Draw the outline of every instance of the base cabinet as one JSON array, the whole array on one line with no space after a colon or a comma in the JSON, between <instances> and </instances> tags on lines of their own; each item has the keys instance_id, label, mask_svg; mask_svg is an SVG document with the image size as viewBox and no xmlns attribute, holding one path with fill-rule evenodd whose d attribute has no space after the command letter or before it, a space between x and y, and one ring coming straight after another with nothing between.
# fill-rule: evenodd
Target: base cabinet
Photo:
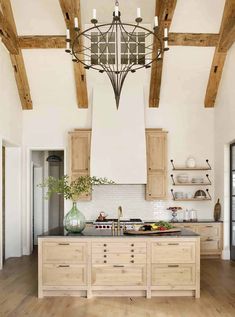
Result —
<instances>
[{"instance_id":1,"label":"base cabinet","mask_svg":"<svg viewBox=\"0 0 235 317\"><path fill-rule=\"evenodd\" d=\"M99 238L86 237L82 238L74 237L57 237L55 238L39 237L38 278L38 293L39 297L50 296L85 296L89 298L93 296L145 296L150 299L153 296L200 296L200 236L194 236L192 237L145 237L131 238L127 237Z\"/></svg>"},{"instance_id":2,"label":"base cabinet","mask_svg":"<svg viewBox=\"0 0 235 317\"><path fill-rule=\"evenodd\" d=\"M220 257L222 252L223 240L223 223L219 222L210 222L206 223L176 223L175 226L191 230L199 234L200 236L201 256L209 258L210 257Z\"/></svg>"}]
</instances>

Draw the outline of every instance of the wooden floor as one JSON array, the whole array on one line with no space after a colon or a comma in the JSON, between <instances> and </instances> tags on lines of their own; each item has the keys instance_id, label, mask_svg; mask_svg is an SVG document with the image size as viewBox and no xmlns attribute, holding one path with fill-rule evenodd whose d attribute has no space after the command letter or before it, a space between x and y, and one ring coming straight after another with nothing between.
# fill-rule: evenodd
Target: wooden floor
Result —
<instances>
[{"instance_id":1,"label":"wooden floor","mask_svg":"<svg viewBox=\"0 0 235 317\"><path fill-rule=\"evenodd\" d=\"M37 299L37 260L36 255L26 257L18 258L13 258L6 261L4 269L0 273L0 316L17 317L25 316L34 317L47 317L51 316L60 317L172 317L215 317L219 316L228 317L235 317L235 262L216 260L202 260L201 271L201 298L197 300L189 297L159 298L155 298L148 300L144 298L96 298L89 300L84 298L64 297Z\"/></svg>"}]
</instances>

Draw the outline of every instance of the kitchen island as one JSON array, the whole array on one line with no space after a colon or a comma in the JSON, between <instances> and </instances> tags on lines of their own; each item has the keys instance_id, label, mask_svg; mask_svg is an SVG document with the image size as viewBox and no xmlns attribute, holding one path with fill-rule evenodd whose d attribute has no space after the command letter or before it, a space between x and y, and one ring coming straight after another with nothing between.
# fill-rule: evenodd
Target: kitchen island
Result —
<instances>
[{"instance_id":1,"label":"kitchen island","mask_svg":"<svg viewBox=\"0 0 235 317\"><path fill-rule=\"evenodd\" d=\"M57 228L40 236L38 240L38 296L41 298L45 296L83 296L89 298L96 296L145 296L149 299L153 296L191 296L200 297L200 236L192 231L183 229L179 232L149 235L132 236L106 230L95 230L88 226L82 234L72 235L65 232L63 228Z\"/></svg>"}]
</instances>

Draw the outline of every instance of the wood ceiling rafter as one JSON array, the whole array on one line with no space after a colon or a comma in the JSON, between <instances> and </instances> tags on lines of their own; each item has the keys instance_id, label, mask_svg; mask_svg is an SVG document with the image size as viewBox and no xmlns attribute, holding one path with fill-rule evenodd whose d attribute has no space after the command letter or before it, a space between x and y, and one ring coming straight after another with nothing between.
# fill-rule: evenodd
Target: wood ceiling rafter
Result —
<instances>
[{"instance_id":1,"label":"wood ceiling rafter","mask_svg":"<svg viewBox=\"0 0 235 317\"><path fill-rule=\"evenodd\" d=\"M169 46L190 46L209 47L213 47L217 46L219 38L219 34L207 33L169 33ZM52 49L57 48L61 49L66 47L65 39L64 35L36 35L32 36L19 36L18 41L19 39L19 47L22 49Z\"/></svg>"},{"instance_id":2,"label":"wood ceiling rafter","mask_svg":"<svg viewBox=\"0 0 235 317\"><path fill-rule=\"evenodd\" d=\"M73 39L75 35L74 28L74 18L77 17L78 19L79 27L81 30L81 19L80 0L59 0L59 1L66 25L67 28L69 28L70 32L71 39ZM86 72L84 68L81 64L82 63L73 63L74 65L74 72L76 89L77 99L77 103L79 108L88 108L88 97L86 77ZM61 42L59 39L59 43L61 44Z\"/></svg>"},{"instance_id":3,"label":"wood ceiling rafter","mask_svg":"<svg viewBox=\"0 0 235 317\"><path fill-rule=\"evenodd\" d=\"M149 99L149 107L159 107L160 95L161 82L162 76L162 71L164 55L164 51L162 54L162 59L157 62L152 63L151 74L150 86ZM159 22L159 33L161 37L163 37L164 27L170 28L171 23L175 9L177 1L178 0L164 0L160 1L156 0L156 6L155 15L158 16ZM156 40L154 43L154 52L157 52L158 48L158 44Z\"/></svg>"},{"instance_id":4,"label":"wood ceiling rafter","mask_svg":"<svg viewBox=\"0 0 235 317\"><path fill-rule=\"evenodd\" d=\"M229 49L235 40L235 0L226 0L220 29L220 34L217 46L216 47L213 59L209 77L205 98L204 104L206 108L214 107L221 78L222 76L223 68L226 58L228 49Z\"/></svg>"},{"instance_id":5,"label":"wood ceiling rafter","mask_svg":"<svg viewBox=\"0 0 235 317\"><path fill-rule=\"evenodd\" d=\"M9 50L11 60L14 71L17 86L19 95L21 101L22 109L25 110L32 109L32 103L29 85L25 67L22 53L20 47L19 49L17 31L12 10L10 0L0 0L1 14L3 14L4 19L9 25L16 39L15 44L16 51L12 52L4 41L5 37L3 37L3 42Z\"/></svg>"}]
</instances>

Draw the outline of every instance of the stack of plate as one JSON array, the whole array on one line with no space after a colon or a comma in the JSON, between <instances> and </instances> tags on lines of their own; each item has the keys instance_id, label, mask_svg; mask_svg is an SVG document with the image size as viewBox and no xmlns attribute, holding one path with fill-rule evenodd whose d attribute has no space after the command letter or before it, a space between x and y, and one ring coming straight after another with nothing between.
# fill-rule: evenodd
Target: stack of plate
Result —
<instances>
[{"instance_id":1,"label":"stack of plate","mask_svg":"<svg viewBox=\"0 0 235 317\"><path fill-rule=\"evenodd\" d=\"M202 177L193 177L192 179L192 183L204 183L204 178Z\"/></svg>"},{"instance_id":2,"label":"stack of plate","mask_svg":"<svg viewBox=\"0 0 235 317\"><path fill-rule=\"evenodd\" d=\"M186 174L180 174L175 178L177 178L177 182L180 183L188 183L189 179L188 175Z\"/></svg>"}]
</instances>

